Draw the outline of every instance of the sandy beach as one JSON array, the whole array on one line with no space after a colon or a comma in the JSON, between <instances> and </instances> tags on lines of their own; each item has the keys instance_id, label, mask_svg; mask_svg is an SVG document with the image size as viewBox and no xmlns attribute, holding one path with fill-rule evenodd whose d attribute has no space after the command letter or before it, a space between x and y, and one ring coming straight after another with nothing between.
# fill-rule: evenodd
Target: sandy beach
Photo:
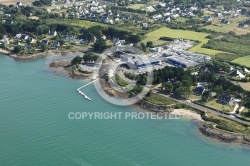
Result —
<instances>
[{"instance_id":1,"label":"sandy beach","mask_svg":"<svg viewBox=\"0 0 250 166\"><path fill-rule=\"evenodd\" d=\"M179 114L183 116L184 117L198 120L203 121L200 115L199 114L189 110L181 109L175 109L170 113L175 114Z\"/></svg>"}]
</instances>

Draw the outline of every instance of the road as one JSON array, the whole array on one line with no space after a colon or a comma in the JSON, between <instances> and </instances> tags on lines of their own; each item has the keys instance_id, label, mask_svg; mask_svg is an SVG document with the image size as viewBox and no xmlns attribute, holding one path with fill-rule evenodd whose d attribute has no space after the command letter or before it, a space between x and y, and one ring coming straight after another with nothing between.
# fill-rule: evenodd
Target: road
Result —
<instances>
[{"instance_id":1,"label":"road","mask_svg":"<svg viewBox=\"0 0 250 166\"><path fill-rule=\"evenodd\" d=\"M185 100L181 100L174 98L169 95L164 95L166 94L159 93L159 91L155 90L152 91L158 94L162 95L166 97L181 103L184 104L185 104L193 108L195 108L199 110L206 111L204 112L209 112L222 117L232 120L245 125L250 125L250 123L249 122L238 119L235 117L231 115L222 114L222 113L215 111L206 107L204 107L200 105L193 103L190 101Z\"/></svg>"}]
</instances>

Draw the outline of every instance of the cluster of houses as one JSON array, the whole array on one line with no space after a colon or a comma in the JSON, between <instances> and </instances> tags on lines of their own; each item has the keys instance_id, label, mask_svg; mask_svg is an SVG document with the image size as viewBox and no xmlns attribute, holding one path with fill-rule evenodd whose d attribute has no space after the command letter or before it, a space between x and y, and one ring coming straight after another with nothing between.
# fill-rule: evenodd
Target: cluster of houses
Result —
<instances>
[{"instance_id":1,"label":"cluster of houses","mask_svg":"<svg viewBox=\"0 0 250 166\"><path fill-rule=\"evenodd\" d=\"M84 1L76 2L73 0L57 0L52 3L55 8L55 12L65 11L66 9L68 18L73 19L82 19L86 20L97 21L113 25L115 22L119 22L121 20L126 20L130 19L137 20L141 20L141 19L140 15L136 14L118 13L113 13L113 11L107 9L108 6L117 6L117 4L106 1ZM58 2L64 2L64 5L62 6L57 5ZM51 12L51 9L48 9L48 12Z\"/></svg>"},{"instance_id":2,"label":"cluster of houses","mask_svg":"<svg viewBox=\"0 0 250 166\"><path fill-rule=\"evenodd\" d=\"M201 10L201 9L196 6L186 7L185 5L177 7L171 2L167 3L159 3L152 6L146 7L149 8L155 8L155 10L157 10L156 6L160 7L165 9L165 12L162 14L157 14L152 17L155 20L160 20L164 22L171 22L172 19L175 19L179 17L186 17L191 16L191 17L195 16L198 11Z\"/></svg>"},{"instance_id":3,"label":"cluster of houses","mask_svg":"<svg viewBox=\"0 0 250 166\"><path fill-rule=\"evenodd\" d=\"M209 95L209 97L217 97L217 102L223 105L227 105L231 107L232 108L238 107L241 100L236 98L236 97L230 94L225 92L218 96L217 96L216 92L210 92ZM206 82L201 82L196 84L198 85L194 88L193 93L198 96L202 96L205 92L209 91L207 87L208 87L208 83ZM241 79L246 77L244 74L246 74L250 74L250 72L247 68L243 68L243 75L239 70L232 70L228 75L232 77L236 77ZM208 68L203 66L202 68L201 66L201 70L205 72L209 70Z\"/></svg>"},{"instance_id":4,"label":"cluster of houses","mask_svg":"<svg viewBox=\"0 0 250 166\"><path fill-rule=\"evenodd\" d=\"M233 9L229 11L223 9L225 8L221 7L221 9L216 11L215 12L214 17L210 16L206 16L204 17L204 21L209 22L210 22L215 18L219 19L221 24L230 24L229 18L236 18L240 16L242 12L242 9ZM242 25L240 24L239 23L239 27L243 27Z\"/></svg>"}]
</instances>

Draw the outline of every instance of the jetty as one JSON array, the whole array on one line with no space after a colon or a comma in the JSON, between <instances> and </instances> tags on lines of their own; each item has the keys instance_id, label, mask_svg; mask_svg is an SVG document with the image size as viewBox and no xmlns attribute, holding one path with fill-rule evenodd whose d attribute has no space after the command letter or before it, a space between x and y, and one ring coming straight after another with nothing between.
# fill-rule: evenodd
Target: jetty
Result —
<instances>
[{"instance_id":1,"label":"jetty","mask_svg":"<svg viewBox=\"0 0 250 166\"><path fill-rule=\"evenodd\" d=\"M98 80L100 79L98 78L94 80L79 88L77 90L80 95L84 96L84 98L90 101L91 101L91 98L90 98L83 92L80 90L82 89L93 83Z\"/></svg>"}]
</instances>

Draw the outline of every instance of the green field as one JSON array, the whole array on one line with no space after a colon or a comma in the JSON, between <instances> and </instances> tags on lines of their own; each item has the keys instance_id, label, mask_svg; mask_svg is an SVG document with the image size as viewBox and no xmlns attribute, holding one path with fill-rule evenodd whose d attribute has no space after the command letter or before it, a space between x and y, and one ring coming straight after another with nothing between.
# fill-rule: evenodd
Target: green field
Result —
<instances>
[{"instance_id":1,"label":"green field","mask_svg":"<svg viewBox=\"0 0 250 166\"><path fill-rule=\"evenodd\" d=\"M208 102L204 105L206 106L220 111L228 112L228 113L233 111L233 110L230 106L226 105L223 105L219 103L215 100L213 100Z\"/></svg>"},{"instance_id":2,"label":"green field","mask_svg":"<svg viewBox=\"0 0 250 166\"><path fill-rule=\"evenodd\" d=\"M140 9L146 7L146 5L144 4L135 4L128 6L128 8L135 9Z\"/></svg>"},{"instance_id":3,"label":"green field","mask_svg":"<svg viewBox=\"0 0 250 166\"><path fill-rule=\"evenodd\" d=\"M146 39L143 40L144 44L145 43L148 41L153 41L154 43L154 45L159 45L163 42L158 38L165 36L165 37L176 38L180 38L184 39L195 40L200 41L200 43L190 49L189 50L189 51L199 53L205 54L213 56L217 54L218 53L224 53L221 51L213 50L205 48L202 48L202 45L208 42L210 40L205 37L209 35L210 34L206 33L197 32L186 30L181 30L171 29L164 27L163 27L146 35Z\"/></svg>"},{"instance_id":4,"label":"green field","mask_svg":"<svg viewBox=\"0 0 250 166\"><path fill-rule=\"evenodd\" d=\"M245 66L250 68L250 56L246 56L239 58L232 61L232 62L240 65Z\"/></svg>"},{"instance_id":5,"label":"green field","mask_svg":"<svg viewBox=\"0 0 250 166\"><path fill-rule=\"evenodd\" d=\"M103 26L108 26L107 24L97 23L98 22L93 22L82 20L73 20L69 19L59 20L53 19L50 19L46 20L47 24L54 24L56 23L60 24L64 24L74 26L84 28L82 27L87 28L98 25Z\"/></svg>"},{"instance_id":6,"label":"green field","mask_svg":"<svg viewBox=\"0 0 250 166\"><path fill-rule=\"evenodd\" d=\"M151 96L147 96L143 99L150 103L157 105L172 105L177 103L175 101L161 95L156 93L152 93L152 94L149 95Z\"/></svg>"}]
</instances>

